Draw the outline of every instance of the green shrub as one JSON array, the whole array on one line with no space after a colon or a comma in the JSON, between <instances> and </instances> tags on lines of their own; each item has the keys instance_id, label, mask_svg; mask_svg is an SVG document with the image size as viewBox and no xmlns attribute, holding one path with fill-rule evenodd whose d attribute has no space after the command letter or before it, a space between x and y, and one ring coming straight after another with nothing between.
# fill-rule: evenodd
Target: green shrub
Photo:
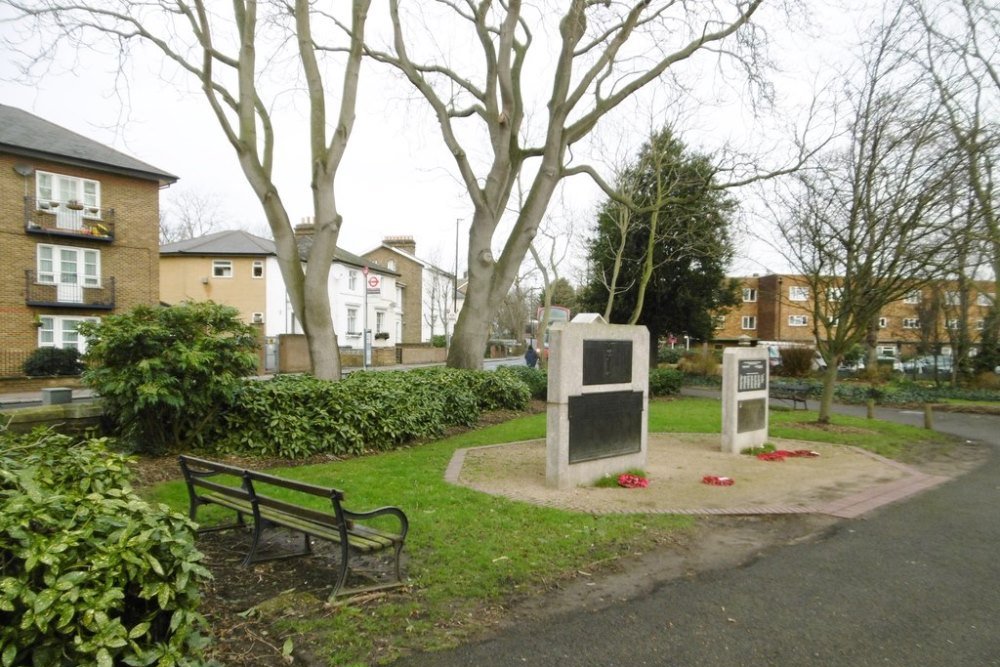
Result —
<instances>
[{"instance_id":1,"label":"green shrub","mask_svg":"<svg viewBox=\"0 0 1000 667\"><path fill-rule=\"evenodd\" d=\"M212 447L219 450L266 456L297 458L319 453L346 456L358 455L367 451L390 449L417 439L440 436L449 425L472 425L484 409L523 409L530 397L528 387L513 372L467 371L437 367L410 371L354 372L340 382L321 381L309 376L281 376L269 381L246 381L218 422Z\"/></svg>"},{"instance_id":2,"label":"green shrub","mask_svg":"<svg viewBox=\"0 0 1000 667\"><path fill-rule=\"evenodd\" d=\"M684 378L684 374L678 370L670 369L651 369L649 376L649 391L652 396L660 396L675 395L679 394Z\"/></svg>"},{"instance_id":3,"label":"green shrub","mask_svg":"<svg viewBox=\"0 0 1000 667\"><path fill-rule=\"evenodd\" d=\"M432 347L438 348L442 348L446 347L447 343L447 337L444 335L433 335L431 338L431 343Z\"/></svg>"},{"instance_id":4,"label":"green shrub","mask_svg":"<svg viewBox=\"0 0 1000 667\"><path fill-rule=\"evenodd\" d=\"M815 351L812 347L798 346L778 348L781 360L780 371L782 375L793 377L805 377L811 374Z\"/></svg>"},{"instance_id":5,"label":"green shrub","mask_svg":"<svg viewBox=\"0 0 1000 667\"><path fill-rule=\"evenodd\" d=\"M663 347L658 350L657 357L658 363L673 364L677 364L684 355L684 349L678 348Z\"/></svg>"},{"instance_id":6,"label":"green shrub","mask_svg":"<svg viewBox=\"0 0 1000 667\"><path fill-rule=\"evenodd\" d=\"M208 302L199 302L167 307L139 306L127 313L110 316L98 323L82 323L78 329L89 339L87 357L92 366L83 374L83 382L102 395L105 411L121 438L137 450L151 451L197 445L208 427L241 386L241 378L255 371L257 343L253 329L240 321L237 309Z\"/></svg>"},{"instance_id":7,"label":"green shrub","mask_svg":"<svg viewBox=\"0 0 1000 667\"><path fill-rule=\"evenodd\" d=\"M699 350L686 352L678 364L678 369L685 373L693 375L710 376L718 375L719 364L719 360L714 351L708 351Z\"/></svg>"},{"instance_id":8,"label":"green shrub","mask_svg":"<svg viewBox=\"0 0 1000 667\"><path fill-rule=\"evenodd\" d=\"M196 665L205 640L199 633L205 621L197 611L198 585L210 577L193 545L193 524L181 515L169 512L165 506L151 506L130 490L125 457L107 451L103 438L81 442L42 429L27 435L0 434L0 662L4 667L27 665L66 667L81 665Z\"/></svg>"},{"instance_id":9,"label":"green shrub","mask_svg":"<svg viewBox=\"0 0 1000 667\"><path fill-rule=\"evenodd\" d=\"M503 366L502 371L506 373L511 373L515 375L528 386L530 393L532 399L541 400L547 400L547 383L548 379L546 369L532 368L523 365Z\"/></svg>"},{"instance_id":10,"label":"green shrub","mask_svg":"<svg viewBox=\"0 0 1000 667\"><path fill-rule=\"evenodd\" d=\"M65 348L45 347L37 349L30 354L23 365L23 372L28 376L77 376L81 374L84 368L78 350L74 348Z\"/></svg>"}]
</instances>

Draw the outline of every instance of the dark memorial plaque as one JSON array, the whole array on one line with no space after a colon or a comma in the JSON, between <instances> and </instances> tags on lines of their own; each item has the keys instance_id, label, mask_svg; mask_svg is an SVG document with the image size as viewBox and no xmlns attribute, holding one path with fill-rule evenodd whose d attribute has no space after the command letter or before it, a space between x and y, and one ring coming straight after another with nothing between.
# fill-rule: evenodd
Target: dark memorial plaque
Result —
<instances>
[{"instance_id":1,"label":"dark memorial plaque","mask_svg":"<svg viewBox=\"0 0 1000 667\"><path fill-rule=\"evenodd\" d=\"M740 360L738 363L738 383L737 392L767 390L767 366L768 362L765 358L759 360Z\"/></svg>"},{"instance_id":2,"label":"dark memorial plaque","mask_svg":"<svg viewBox=\"0 0 1000 667\"><path fill-rule=\"evenodd\" d=\"M584 386L591 385L630 383L632 379L632 340L583 340L583 368L582 381Z\"/></svg>"},{"instance_id":3,"label":"dark memorial plaque","mask_svg":"<svg viewBox=\"0 0 1000 667\"><path fill-rule=\"evenodd\" d=\"M766 415L766 399L761 398L759 399L744 400L737 402L737 433L741 433L760 430L765 427Z\"/></svg>"},{"instance_id":4,"label":"dark memorial plaque","mask_svg":"<svg viewBox=\"0 0 1000 667\"><path fill-rule=\"evenodd\" d=\"M643 415L643 392L619 391L569 397L568 406L569 432L569 464L640 452L641 448L641 430Z\"/></svg>"}]
</instances>

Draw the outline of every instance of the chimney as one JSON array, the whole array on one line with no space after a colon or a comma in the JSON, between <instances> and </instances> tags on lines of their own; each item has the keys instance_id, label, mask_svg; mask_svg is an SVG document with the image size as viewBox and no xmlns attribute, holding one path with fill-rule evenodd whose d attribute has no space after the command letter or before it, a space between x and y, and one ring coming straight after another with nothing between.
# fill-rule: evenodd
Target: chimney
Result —
<instances>
[{"instance_id":1,"label":"chimney","mask_svg":"<svg viewBox=\"0 0 1000 667\"><path fill-rule=\"evenodd\" d=\"M399 249L412 255L415 255L416 244L415 239L411 236L388 236L383 239L383 244Z\"/></svg>"},{"instance_id":2,"label":"chimney","mask_svg":"<svg viewBox=\"0 0 1000 667\"><path fill-rule=\"evenodd\" d=\"M308 237L314 235L315 228L314 219L310 216L302 217L302 222L294 227L294 233L297 238Z\"/></svg>"}]
</instances>

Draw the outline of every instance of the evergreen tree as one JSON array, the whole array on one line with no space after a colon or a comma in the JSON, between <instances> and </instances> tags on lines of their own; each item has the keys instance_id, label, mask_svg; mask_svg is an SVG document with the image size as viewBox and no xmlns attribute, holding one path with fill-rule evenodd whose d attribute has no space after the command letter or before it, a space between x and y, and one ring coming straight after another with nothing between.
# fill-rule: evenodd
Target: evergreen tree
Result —
<instances>
[{"instance_id":1,"label":"evergreen tree","mask_svg":"<svg viewBox=\"0 0 1000 667\"><path fill-rule=\"evenodd\" d=\"M733 251L729 224L737 203L716 184L714 166L709 156L689 152L669 127L653 135L648 143L643 146L634 164L623 171L615 186L625 202L609 198L600 209L593 238L589 241L590 281L577 293L582 309L603 312L610 322L642 324L650 330L651 346L666 333L686 334L694 339L709 340L714 330L713 312L736 303L736 284L724 276Z\"/></svg>"}]
</instances>

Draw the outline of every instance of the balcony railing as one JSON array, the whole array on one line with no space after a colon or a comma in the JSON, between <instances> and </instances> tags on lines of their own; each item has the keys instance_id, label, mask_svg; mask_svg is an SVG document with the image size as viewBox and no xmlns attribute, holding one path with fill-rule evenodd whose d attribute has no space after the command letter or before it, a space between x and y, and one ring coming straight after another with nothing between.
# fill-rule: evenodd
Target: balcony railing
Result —
<instances>
[{"instance_id":1,"label":"balcony railing","mask_svg":"<svg viewBox=\"0 0 1000 667\"><path fill-rule=\"evenodd\" d=\"M26 232L30 233L69 237L79 237L101 242L113 242L115 235L115 209L86 206L76 202L65 202L46 200L39 200L33 197L25 197L24 215Z\"/></svg>"},{"instance_id":2,"label":"balcony railing","mask_svg":"<svg viewBox=\"0 0 1000 667\"><path fill-rule=\"evenodd\" d=\"M105 278L102 287L91 287L78 284L38 283L35 270L26 270L26 305L33 306L105 310L112 310L115 306L115 278Z\"/></svg>"}]
</instances>

